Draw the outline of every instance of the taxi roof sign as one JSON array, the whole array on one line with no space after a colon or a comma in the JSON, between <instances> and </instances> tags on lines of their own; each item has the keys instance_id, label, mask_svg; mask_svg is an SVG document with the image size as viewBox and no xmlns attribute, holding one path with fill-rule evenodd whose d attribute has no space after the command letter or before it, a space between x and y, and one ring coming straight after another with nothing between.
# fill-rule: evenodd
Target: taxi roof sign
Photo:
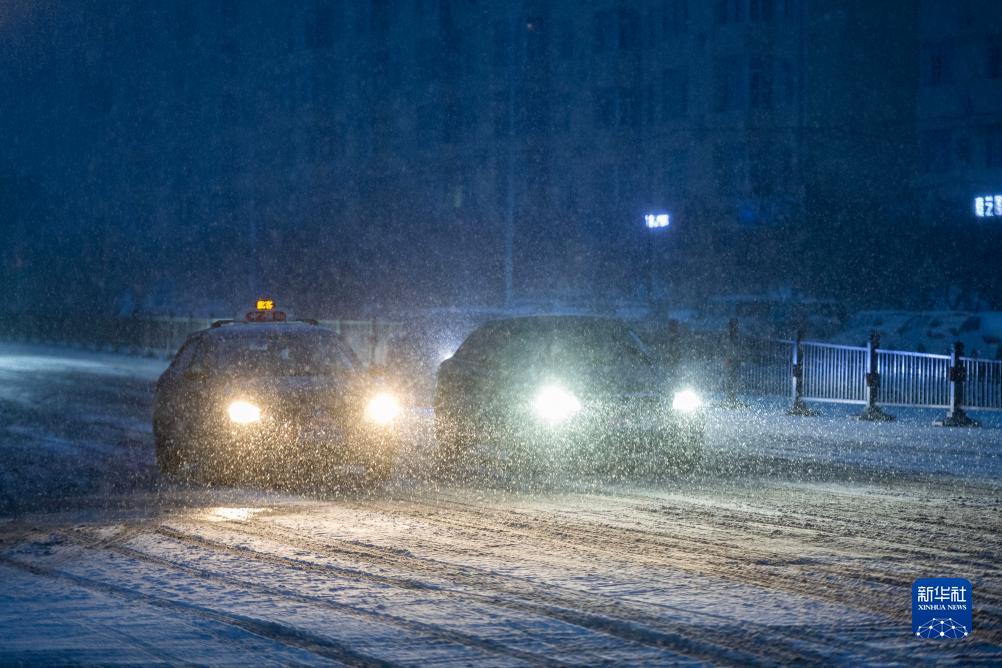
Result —
<instances>
[{"instance_id":1,"label":"taxi roof sign","mask_svg":"<svg viewBox=\"0 0 1002 668\"><path fill-rule=\"evenodd\" d=\"M271 310L251 310L245 316L245 321L258 323L273 322L284 322L288 319L285 311Z\"/></svg>"},{"instance_id":2,"label":"taxi roof sign","mask_svg":"<svg viewBox=\"0 0 1002 668\"><path fill-rule=\"evenodd\" d=\"M274 301L270 299L258 299L256 302L256 309L246 313L244 321L261 323L268 322L283 322L287 320L287 314L283 311L275 310L274 305Z\"/></svg>"}]
</instances>

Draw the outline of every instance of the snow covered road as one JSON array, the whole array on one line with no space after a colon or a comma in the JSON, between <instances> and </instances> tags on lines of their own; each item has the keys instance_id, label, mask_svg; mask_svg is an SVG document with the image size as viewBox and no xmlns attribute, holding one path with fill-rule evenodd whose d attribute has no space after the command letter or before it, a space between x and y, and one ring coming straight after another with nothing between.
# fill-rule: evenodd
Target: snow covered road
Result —
<instances>
[{"instance_id":1,"label":"snow covered road","mask_svg":"<svg viewBox=\"0 0 1002 668\"><path fill-rule=\"evenodd\" d=\"M1002 476L999 465L1002 436L997 424L978 431L935 430L921 413L887 425L859 425L832 409L819 420L789 419L767 404L754 411L712 411L706 463L692 476L664 483L575 481L545 489L503 489L484 480L445 486L426 476L427 413L414 415L414 443L388 490L379 494L312 494L246 489L203 489L162 482L154 469L149 427L150 385L162 363L119 357L4 345L0 357L0 663L139 663L413 665L689 664L772 665L778 663L1001 663L1002 654ZM924 576L963 576L974 582L974 634L965 640L939 645L910 636L910 583Z\"/></svg>"}]
</instances>

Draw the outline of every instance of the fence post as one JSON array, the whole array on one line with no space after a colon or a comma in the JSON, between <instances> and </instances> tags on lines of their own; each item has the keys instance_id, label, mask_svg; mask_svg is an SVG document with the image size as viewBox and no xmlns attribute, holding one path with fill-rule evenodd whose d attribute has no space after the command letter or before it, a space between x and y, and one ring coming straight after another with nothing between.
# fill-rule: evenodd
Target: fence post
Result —
<instances>
[{"instance_id":1,"label":"fence post","mask_svg":"<svg viewBox=\"0 0 1002 668\"><path fill-rule=\"evenodd\" d=\"M875 421L893 421L895 417L885 412L877 405L880 383L880 377L878 366L879 335L872 331L867 344L867 356L865 372L866 392L866 409L858 416L858 420Z\"/></svg>"},{"instance_id":2,"label":"fence post","mask_svg":"<svg viewBox=\"0 0 1002 668\"><path fill-rule=\"evenodd\" d=\"M730 318L728 325L728 333L724 361L724 367L725 398L722 406L729 408L748 408L747 404L738 400L737 396L738 378L738 368L740 361L738 357L738 323L736 318Z\"/></svg>"},{"instance_id":3,"label":"fence post","mask_svg":"<svg viewBox=\"0 0 1002 668\"><path fill-rule=\"evenodd\" d=\"M981 423L967 416L962 407L964 402L964 391L966 379L966 369L963 364L964 344L958 341L953 344L948 371L949 387L949 406L947 414L943 419L934 421L934 426L955 427L979 427Z\"/></svg>"},{"instance_id":4,"label":"fence post","mask_svg":"<svg viewBox=\"0 0 1002 668\"><path fill-rule=\"evenodd\" d=\"M793 402L791 407L787 412L788 415L807 417L819 416L818 412L813 410L807 406L803 399L803 360L802 337L802 331L798 329L792 348L792 398Z\"/></svg>"}]
</instances>

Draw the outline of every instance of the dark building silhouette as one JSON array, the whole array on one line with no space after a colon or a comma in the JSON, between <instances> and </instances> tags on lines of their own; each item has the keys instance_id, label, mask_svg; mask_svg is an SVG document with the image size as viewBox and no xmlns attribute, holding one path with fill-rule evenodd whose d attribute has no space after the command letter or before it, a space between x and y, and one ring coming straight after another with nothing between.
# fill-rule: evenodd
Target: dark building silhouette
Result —
<instances>
[{"instance_id":1,"label":"dark building silhouette","mask_svg":"<svg viewBox=\"0 0 1002 668\"><path fill-rule=\"evenodd\" d=\"M1 102L8 143L0 173L9 183L21 246L37 245L30 220L58 230L50 243L86 249L60 271L71 276L80 262L104 276L93 295L161 294L163 304L241 304L255 292L291 297L314 312L394 305L502 302L506 297L645 298L648 239L643 214L669 212L672 225L655 239L661 297L690 299L722 290L761 290L782 283L819 293L839 292L837 273L816 272L804 263L825 262L826 245L918 211L927 196L973 198L968 182L958 184L928 160L950 133L958 151L991 162L993 115L972 125L964 109L941 110L929 101L936 54L963 35L938 39L932 7L949 4L819 0L695 0L507 3L461 0L266 3L151 0L127 3L12 3L0 15L5 33L3 87L20 93ZM960 27L984 34L981 57L966 45L950 58L982 58L990 80L996 50L987 30ZM990 189L989 174L975 178L978 193Z\"/></svg>"},{"instance_id":2,"label":"dark building silhouette","mask_svg":"<svg viewBox=\"0 0 1002 668\"><path fill-rule=\"evenodd\" d=\"M997 3L984 0L969 0L953 3L927 1L921 4L920 28L919 81L917 109L921 148L917 191L921 194L923 215L935 221L982 220L989 225L1002 219L1002 210L996 211L996 195L1002 208L1002 26L1002 10Z\"/></svg>"}]
</instances>

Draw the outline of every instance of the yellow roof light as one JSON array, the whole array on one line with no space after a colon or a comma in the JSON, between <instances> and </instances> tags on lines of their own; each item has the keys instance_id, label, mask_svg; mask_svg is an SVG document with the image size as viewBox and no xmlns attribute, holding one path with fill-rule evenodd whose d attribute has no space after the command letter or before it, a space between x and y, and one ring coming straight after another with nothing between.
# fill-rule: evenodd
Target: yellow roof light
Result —
<instances>
[{"instance_id":1,"label":"yellow roof light","mask_svg":"<svg viewBox=\"0 0 1002 668\"><path fill-rule=\"evenodd\" d=\"M256 310L261 311L269 311L274 309L274 301L270 299L259 299L256 303Z\"/></svg>"}]
</instances>

